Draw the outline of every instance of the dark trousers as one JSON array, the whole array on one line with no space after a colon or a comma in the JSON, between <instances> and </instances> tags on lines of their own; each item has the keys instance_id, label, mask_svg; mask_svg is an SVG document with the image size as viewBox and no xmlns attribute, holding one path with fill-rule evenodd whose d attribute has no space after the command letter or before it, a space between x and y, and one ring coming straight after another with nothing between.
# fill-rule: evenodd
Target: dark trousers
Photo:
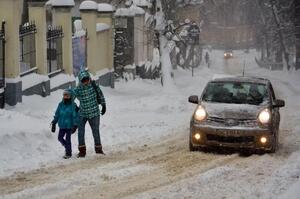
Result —
<instances>
[{"instance_id":1,"label":"dark trousers","mask_svg":"<svg viewBox=\"0 0 300 199\"><path fill-rule=\"evenodd\" d=\"M67 155L71 156L72 154L71 137L71 133L72 135L71 131L73 130L69 129L60 129L59 131L58 138L59 142L65 147L66 156Z\"/></svg>"},{"instance_id":2,"label":"dark trousers","mask_svg":"<svg viewBox=\"0 0 300 199\"><path fill-rule=\"evenodd\" d=\"M92 130L93 138L94 138L94 142L95 146L100 145L101 145L100 132L99 128L100 122L100 116L94 117L90 119L89 118L81 117L80 115L79 119L78 136L78 142L79 146L81 146L85 145L85 126L87 122L88 122Z\"/></svg>"}]
</instances>

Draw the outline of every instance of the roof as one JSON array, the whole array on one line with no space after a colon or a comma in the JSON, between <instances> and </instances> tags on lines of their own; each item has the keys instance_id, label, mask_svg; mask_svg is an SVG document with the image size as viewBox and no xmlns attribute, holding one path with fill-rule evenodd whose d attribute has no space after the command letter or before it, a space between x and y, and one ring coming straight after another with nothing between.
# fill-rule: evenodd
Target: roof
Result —
<instances>
[{"instance_id":1,"label":"roof","mask_svg":"<svg viewBox=\"0 0 300 199\"><path fill-rule=\"evenodd\" d=\"M235 76L230 77L225 77L213 79L211 82L241 82L250 83L265 84L265 85L269 83L270 81L268 79L257 77L253 77L245 76L247 77L239 76Z\"/></svg>"}]
</instances>

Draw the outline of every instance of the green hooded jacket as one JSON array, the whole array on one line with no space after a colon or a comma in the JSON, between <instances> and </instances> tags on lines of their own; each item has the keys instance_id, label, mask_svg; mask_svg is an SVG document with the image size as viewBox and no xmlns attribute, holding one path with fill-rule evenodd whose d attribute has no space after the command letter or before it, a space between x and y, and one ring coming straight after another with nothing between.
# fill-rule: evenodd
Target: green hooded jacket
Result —
<instances>
[{"instance_id":1,"label":"green hooded jacket","mask_svg":"<svg viewBox=\"0 0 300 199\"><path fill-rule=\"evenodd\" d=\"M90 74L86 71L81 71L78 76L79 82L78 86L71 91L73 91L73 95L78 99L80 103L80 107L79 114L82 117L90 119L94 117L100 116L100 111L99 106L97 100L97 94L91 82L87 85L84 85L81 83L82 79L86 77L91 79ZM101 103L100 103L102 106L105 105L105 99L103 94L99 86L97 86L97 90L100 95Z\"/></svg>"}]
</instances>

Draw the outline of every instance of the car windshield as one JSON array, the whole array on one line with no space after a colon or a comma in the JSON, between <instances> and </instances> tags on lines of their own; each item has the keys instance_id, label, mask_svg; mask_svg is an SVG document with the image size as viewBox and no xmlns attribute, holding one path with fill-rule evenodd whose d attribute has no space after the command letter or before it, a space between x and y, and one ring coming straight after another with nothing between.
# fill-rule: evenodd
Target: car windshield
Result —
<instances>
[{"instance_id":1,"label":"car windshield","mask_svg":"<svg viewBox=\"0 0 300 199\"><path fill-rule=\"evenodd\" d=\"M233 82L209 82L205 90L205 92L201 101L220 103L246 104L259 105L268 100L268 95L266 87L266 85L253 83Z\"/></svg>"}]
</instances>

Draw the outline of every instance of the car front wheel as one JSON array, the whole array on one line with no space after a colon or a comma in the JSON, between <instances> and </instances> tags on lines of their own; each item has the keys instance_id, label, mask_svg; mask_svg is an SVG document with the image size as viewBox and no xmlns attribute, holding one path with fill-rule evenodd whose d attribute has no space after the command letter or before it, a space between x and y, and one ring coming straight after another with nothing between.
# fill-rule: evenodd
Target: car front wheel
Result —
<instances>
[{"instance_id":1,"label":"car front wheel","mask_svg":"<svg viewBox=\"0 0 300 199\"><path fill-rule=\"evenodd\" d=\"M193 146L193 145L190 140L189 145L189 150L192 152L197 150L197 148Z\"/></svg>"},{"instance_id":2,"label":"car front wheel","mask_svg":"<svg viewBox=\"0 0 300 199\"><path fill-rule=\"evenodd\" d=\"M273 136L272 146L269 152L270 153L275 153L277 151L278 145L278 137L276 132Z\"/></svg>"},{"instance_id":3,"label":"car front wheel","mask_svg":"<svg viewBox=\"0 0 300 199\"><path fill-rule=\"evenodd\" d=\"M190 152L197 151L197 147L193 146L192 142L191 141L191 136L189 139L189 150L192 151Z\"/></svg>"}]
</instances>

